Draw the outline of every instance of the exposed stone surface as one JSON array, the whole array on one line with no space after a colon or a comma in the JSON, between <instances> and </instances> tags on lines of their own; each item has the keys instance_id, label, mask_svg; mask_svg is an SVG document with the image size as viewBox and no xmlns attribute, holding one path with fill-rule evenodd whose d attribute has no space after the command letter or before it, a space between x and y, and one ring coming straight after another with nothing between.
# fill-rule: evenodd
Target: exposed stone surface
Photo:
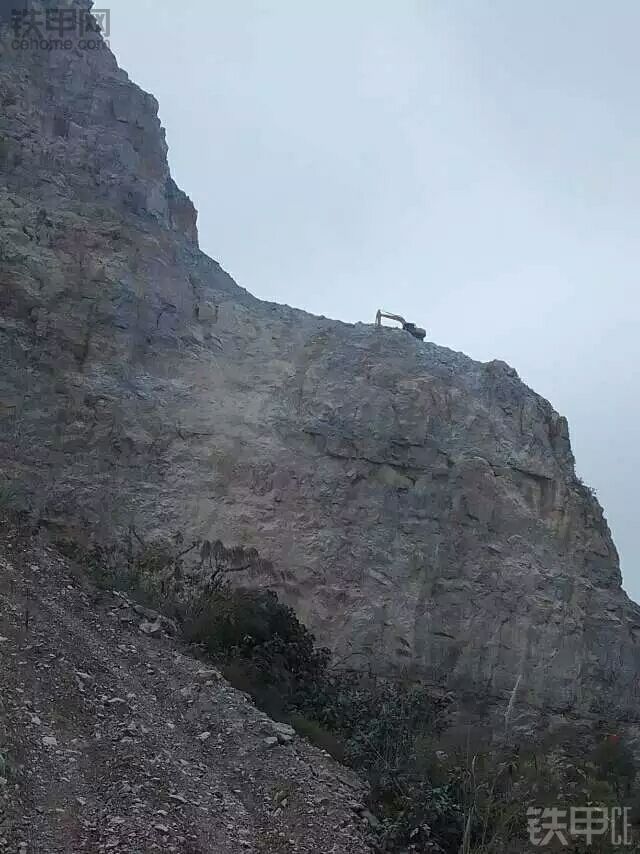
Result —
<instances>
[{"instance_id":1,"label":"exposed stone surface","mask_svg":"<svg viewBox=\"0 0 640 854\"><path fill-rule=\"evenodd\" d=\"M22 849L35 854L174 852L178 854L311 854L320 851L350 854L370 852L364 820L349 807L354 799L366 797L366 789L352 773L300 739L281 741L279 726L259 711L212 667L204 667L175 639L144 637L118 619L126 601L109 593L98 593L53 550L22 535L0 515L0 775L0 851L14 853ZM264 744L264 732L272 732L273 747ZM206 725L208 738L198 737Z\"/></svg>"},{"instance_id":2,"label":"exposed stone surface","mask_svg":"<svg viewBox=\"0 0 640 854\"><path fill-rule=\"evenodd\" d=\"M520 676L519 698L536 707L639 718L640 611L622 592L617 555L599 503L575 477L566 421L501 362L483 364L396 330L347 325L256 300L198 250L193 206L170 179L156 101L132 84L108 51L12 52L6 39L0 57L0 361L0 456L4 479L52 522L75 523L100 537L115 523L165 532L169 529L254 547L274 564L274 575L251 580L276 586L338 658L390 670L406 667L428 680L483 696L506 697Z\"/></svg>"}]
</instances>

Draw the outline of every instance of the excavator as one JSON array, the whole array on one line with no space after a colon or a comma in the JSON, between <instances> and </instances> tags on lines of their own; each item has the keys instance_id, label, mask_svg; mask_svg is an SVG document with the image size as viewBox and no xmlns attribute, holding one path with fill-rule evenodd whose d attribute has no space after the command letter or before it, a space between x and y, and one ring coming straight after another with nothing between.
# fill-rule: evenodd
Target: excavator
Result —
<instances>
[{"instance_id":1,"label":"excavator","mask_svg":"<svg viewBox=\"0 0 640 854\"><path fill-rule=\"evenodd\" d=\"M415 338L422 341L426 336L426 330L416 326L414 323L407 322L403 317L391 313L385 312L379 309L376 314L376 327L381 327L382 325L381 321L383 317L388 319L397 321L402 325L402 329L410 334Z\"/></svg>"}]
</instances>

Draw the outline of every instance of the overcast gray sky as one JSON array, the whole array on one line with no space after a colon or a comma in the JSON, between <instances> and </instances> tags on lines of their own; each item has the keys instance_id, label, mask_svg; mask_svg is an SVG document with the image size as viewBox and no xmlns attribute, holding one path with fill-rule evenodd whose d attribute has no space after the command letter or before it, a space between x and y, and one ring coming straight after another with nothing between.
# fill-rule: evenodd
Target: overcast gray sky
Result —
<instances>
[{"instance_id":1,"label":"overcast gray sky","mask_svg":"<svg viewBox=\"0 0 640 854\"><path fill-rule=\"evenodd\" d=\"M198 207L201 246L255 295L347 321L372 321L378 306L398 312L426 327L429 339L483 360L501 358L515 367L523 379L569 418L578 473L598 491L620 552L626 590L640 600L640 557L635 480L640 472L638 236L640 223L640 4L635 0L360 0L186 0L108 0L112 11L112 47L134 80L159 98L174 176Z\"/></svg>"}]
</instances>

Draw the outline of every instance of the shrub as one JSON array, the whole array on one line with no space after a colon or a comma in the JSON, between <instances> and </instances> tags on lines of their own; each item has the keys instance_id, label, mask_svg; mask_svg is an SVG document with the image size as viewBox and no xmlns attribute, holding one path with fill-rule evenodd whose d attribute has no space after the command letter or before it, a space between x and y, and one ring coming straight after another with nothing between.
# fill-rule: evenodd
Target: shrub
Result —
<instances>
[{"instance_id":1,"label":"shrub","mask_svg":"<svg viewBox=\"0 0 640 854\"><path fill-rule=\"evenodd\" d=\"M296 707L307 686L320 679L330 657L327 650L316 649L314 638L297 619L293 611L279 602L276 594L270 591L239 589L224 584L211 591L206 597L192 604L182 616L183 630L188 640L202 645L212 657L223 661L231 682L246 684L245 690L267 711L281 717Z\"/></svg>"},{"instance_id":2,"label":"shrub","mask_svg":"<svg viewBox=\"0 0 640 854\"><path fill-rule=\"evenodd\" d=\"M597 745L593 753L592 760L595 770L595 775L597 779L605 781L612 786L618 798L630 795L637 773L634 755L619 735L610 735Z\"/></svg>"},{"instance_id":3,"label":"shrub","mask_svg":"<svg viewBox=\"0 0 640 854\"><path fill-rule=\"evenodd\" d=\"M348 751L344 742L332 732L317 721L303 716L299 714L293 714L289 716L289 721L299 735L305 738L317 747L331 755L337 761L343 764L347 764L348 760Z\"/></svg>"}]
</instances>

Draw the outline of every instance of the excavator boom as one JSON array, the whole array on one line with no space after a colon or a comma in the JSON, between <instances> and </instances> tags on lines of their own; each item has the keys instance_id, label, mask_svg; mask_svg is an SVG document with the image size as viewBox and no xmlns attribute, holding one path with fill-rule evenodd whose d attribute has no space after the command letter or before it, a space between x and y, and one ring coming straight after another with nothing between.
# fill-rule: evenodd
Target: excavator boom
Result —
<instances>
[{"instance_id":1,"label":"excavator boom","mask_svg":"<svg viewBox=\"0 0 640 854\"><path fill-rule=\"evenodd\" d=\"M376 314L376 326L381 328L382 322L381 324L382 317L399 322L402 326L403 330L407 332L419 340L424 340L426 336L426 330L416 326L414 323L408 322L402 317L379 309Z\"/></svg>"},{"instance_id":2,"label":"excavator boom","mask_svg":"<svg viewBox=\"0 0 640 854\"><path fill-rule=\"evenodd\" d=\"M390 313L378 310L376 318L377 325L381 326L381 318L384 317L388 319L394 320L400 323L404 326L406 321L403 317Z\"/></svg>"}]
</instances>

